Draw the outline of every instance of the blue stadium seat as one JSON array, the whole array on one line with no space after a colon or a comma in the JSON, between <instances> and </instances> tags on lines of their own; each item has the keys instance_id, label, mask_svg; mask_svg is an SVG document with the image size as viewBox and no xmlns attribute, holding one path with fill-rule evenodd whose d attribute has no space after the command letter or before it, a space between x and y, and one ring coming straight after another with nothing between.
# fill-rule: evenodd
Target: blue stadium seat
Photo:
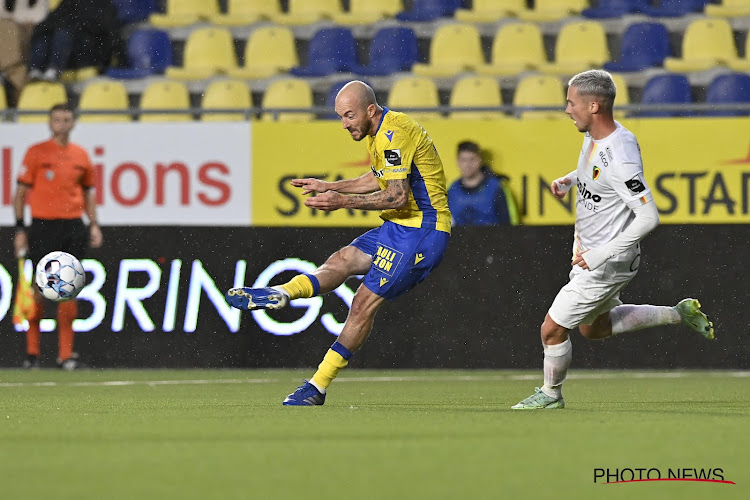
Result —
<instances>
[{"instance_id":1,"label":"blue stadium seat","mask_svg":"<svg viewBox=\"0 0 750 500\"><path fill-rule=\"evenodd\" d=\"M413 64L417 61L418 55L417 37L411 28L403 27L387 27L379 30L372 39L369 54L369 62L367 66L360 66L353 70L356 74L371 76L383 76L402 71L410 71Z\"/></svg>"},{"instance_id":2,"label":"blue stadium seat","mask_svg":"<svg viewBox=\"0 0 750 500\"><path fill-rule=\"evenodd\" d=\"M640 12L648 16L657 17L679 17L696 12L702 12L709 0L649 0L647 5L641 6Z\"/></svg>"},{"instance_id":3,"label":"blue stadium seat","mask_svg":"<svg viewBox=\"0 0 750 500\"><path fill-rule=\"evenodd\" d=\"M646 0L599 0L597 7L588 8L583 10L581 14L585 17L595 19L601 19L618 18L628 14L633 14L639 12L640 8L646 5Z\"/></svg>"},{"instance_id":4,"label":"blue stadium seat","mask_svg":"<svg viewBox=\"0 0 750 500\"><path fill-rule=\"evenodd\" d=\"M605 63L604 67L607 71L618 72L625 72L640 71L649 67L662 66L665 58L670 55L669 38L667 27L660 23L648 22L630 24L621 38L621 54L619 60Z\"/></svg>"},{"instance_id":5,"label":"blue stadium seat","mask_svg":"<svg viewBox=\"0 0 750 500\"><path fill-rule=\"evenodd\" d=\"M344 28L324 28L317 31L310 42L308 49L306 66L291 68L290 73L295 76L306 77L316 77L327 76L334 73L352 71L358 67L356 51L356 43L351 30Z\"/></svg>"},{"instance_id":6,"label":"blue stadium seat","mask_svg":"<svg viewBox=\"0 0 750 500\"><path fill-rule=\"evenodd\" d=\"M116 8L118 13L118 17L123 24L135 23L144 21L148 18L150 14L157 11L156 0L113 0L113 3Z\"/></svg>"},{"instance_id":7,"label":"blue stadium seat","mask_svg":"<svg viewBox=\"0 0 750 500\"><path fill-rule=\"evenodd\" d=\"M643 105L656 104L685 104L692 103L692 95L690 85L686 76L681 74L668 74L653 76L646 84L643 90L641 101ZM688 116L693 114L687 111L641 111L636 115L644 117Z\"/></svg>"},{"instance_id":8,"label":"blue stadium seat","mask_svg":"<svg viewBox=\"0 0 750 500\"><path fill-rule=\"evenodd\" d=\"M133 32L128 40L126 53L129 66L125 68L111 68L106 71L106 75L118 79L127 79L142 78L150 75L163 74L167 67L172 65L173 57L171 44L168 34L164 31L156 29L141 29Z\"/></svg>"},{"instance_id":9,"label":"blue stadium seat","mask_svg":"<svg viewBox=\"0 0 750 500\"><path fill-rule=\"evenodd\" d=\"M743 73L734 73L716 76L707 89L706 103L715 104L745 103L750 104L750 75ZM750 111L746 110L718 110L716 111L707 111L706 116L746 116L750 115Z\"/></svg>"},{"instance_id":10,"label":"blue stadium seat","mask_svg":"<svg viewBox=\"0 0 750 500\"><path fill-rule=\"evenodd\" d=\"M397 20L412 22L416 22L433 21L442 17L453 17L456 11L461 5L461 0L414 0L411 10L402 12L396 15Z\"/></svg>"}]
</instances>

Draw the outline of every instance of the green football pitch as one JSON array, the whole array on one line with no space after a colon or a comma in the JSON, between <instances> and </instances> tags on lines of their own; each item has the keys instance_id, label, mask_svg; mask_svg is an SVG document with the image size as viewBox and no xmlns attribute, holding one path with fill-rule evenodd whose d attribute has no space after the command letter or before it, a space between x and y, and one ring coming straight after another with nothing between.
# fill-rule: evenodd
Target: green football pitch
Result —
<instances>
[{"instance_id":1,"label":"green football pitch","mask_svg":"<svg viewBox=\"0 0 750 500\"><path fill-rule=\"evenodd\" d=\"M0 497L26 499L378 499L631 499L750 499L750 372L638 372L572 371L565 388L566 410L514 411L508 407L529 395L540 382L540 372L490 371L345 371L331 386L325 407L282 407L281 402L312 370L117 370L72 372L0 370ZM677 474L683 479L695 478L701 469L713 481L645 481L608 484L601 471L610 472L609 482L638 478L639 470L653 478Z\"/></svg>"}]
</instances>

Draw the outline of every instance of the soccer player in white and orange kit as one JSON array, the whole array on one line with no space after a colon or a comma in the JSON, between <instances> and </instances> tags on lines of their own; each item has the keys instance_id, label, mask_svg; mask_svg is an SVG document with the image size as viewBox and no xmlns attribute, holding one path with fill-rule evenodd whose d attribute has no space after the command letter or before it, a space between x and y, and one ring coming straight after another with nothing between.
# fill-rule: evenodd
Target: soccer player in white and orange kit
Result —
<instances>
[{"instance_id":1,"label":"soccer player in white and orange kit","mask_svg":"<svg viewBox=\"0 0 750 500\"><path fill-rule=\"evenodd\" d=\"M560 290L546 316L541 331L544 354L544 385L527 398L515 405L514 409L564 408L562 388L573 355L569 332L577 327L587 339L604 339L613 335L659 325L682 323L710 340L714 338L714 326L700 309L700 303L695 299L685 299L675 306L623 305L619 298L620 291L636 276L641 257L640 241L659 224L659 216L648 185L645 181L639 145L634 134L613 119L613 109L616 87L609 73L601 70L589 70L574 76L569 83L566 112L573 120L578 130L585 134L576 170L552 182L551 192L561 199L573 186L577 188L575 233L570 281Z\"/></svg>"}]
</instances>

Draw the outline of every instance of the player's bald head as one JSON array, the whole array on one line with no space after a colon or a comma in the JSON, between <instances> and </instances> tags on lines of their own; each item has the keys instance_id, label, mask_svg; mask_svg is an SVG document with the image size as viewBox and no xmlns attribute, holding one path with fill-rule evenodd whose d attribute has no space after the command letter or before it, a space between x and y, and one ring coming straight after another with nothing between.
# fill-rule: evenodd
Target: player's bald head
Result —
<instances>
[{"instance_id":1,"label":"player's bald head","mask_svg":"<svg viewBox=\"0 0 750 500\"><path fill-rule=\"evenodd\" d=\"M356 80L346 83L337 94L335 102L336 108L341 103L345 103L356 109L365 109L373 104L377 105L376 97L372 87L361 81Z\"/></svg>"}]
</instances>

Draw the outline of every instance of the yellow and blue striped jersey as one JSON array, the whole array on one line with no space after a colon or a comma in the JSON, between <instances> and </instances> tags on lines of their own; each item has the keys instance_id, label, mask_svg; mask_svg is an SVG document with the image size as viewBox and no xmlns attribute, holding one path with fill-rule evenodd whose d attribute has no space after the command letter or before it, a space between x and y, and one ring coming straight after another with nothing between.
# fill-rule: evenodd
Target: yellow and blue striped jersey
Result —
<instances>
[{"instance_id":1,"label":"yellow and blue striped jersey","mask_svg":"<svg viewBox=\"0 0 750 500\"><path fill-rule=\"evenodd\" d=\"M385 189L388 180L408 179L410 187L409 201L403 209L388 209L382 211L381 218L403 226L435 229L449 233L451 229L451 215L448 207L446 181L443 165L432 140L424 129L413 119L407 115L384 108L380 124L374 136L367 136L367 146L372 162L372 170L377 179L381 189Z\"/></svg>"}]
</instances>

